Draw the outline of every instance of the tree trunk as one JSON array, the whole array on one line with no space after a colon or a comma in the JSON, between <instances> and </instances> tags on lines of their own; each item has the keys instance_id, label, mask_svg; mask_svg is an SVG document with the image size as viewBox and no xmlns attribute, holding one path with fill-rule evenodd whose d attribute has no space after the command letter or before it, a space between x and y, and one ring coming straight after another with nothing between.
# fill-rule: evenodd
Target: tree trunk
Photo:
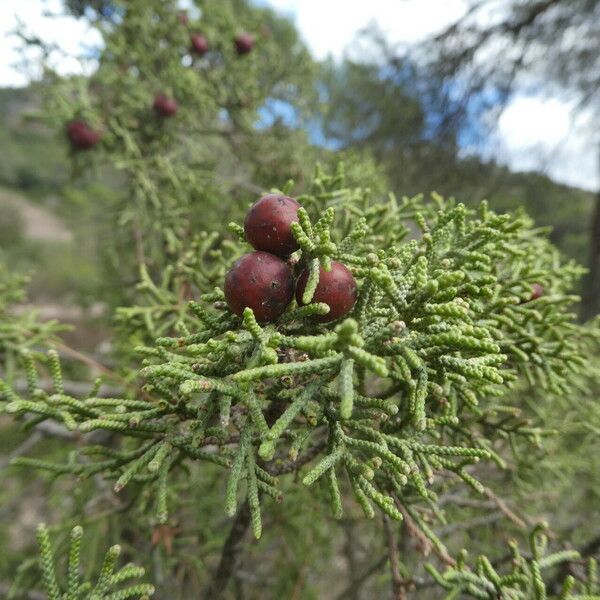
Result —
<instances>
[{"instance_id":1,"label":"tree trunk","mask_svg":"<svg viewBox=\"0 0 600 600\"><path fill-rule=\"evenodd\" d=\"M204 600L220 600L223 596L226 590L228 584L238 565L243 548L245 535L249 527L251 519L249 506L247 500L239 507L228 536L223 546L219 565L212 581L207 588L203 596Z\"/></svg>"},{"instance_id":2,"label":"tree trunk","mask_svg":"<svg viewBox=\"0 0 600 600\"><path fill-rule=\"evenodd\" d=\"M600 188L597 193L593 217L591 221L591 225L589 251L589 262L588 266L589 272L586 277L584 284L582 315L583 320L587 320L600 313ZM599 172L600 170L600 149L599 151Z\"/></svg>"}]
</instances>

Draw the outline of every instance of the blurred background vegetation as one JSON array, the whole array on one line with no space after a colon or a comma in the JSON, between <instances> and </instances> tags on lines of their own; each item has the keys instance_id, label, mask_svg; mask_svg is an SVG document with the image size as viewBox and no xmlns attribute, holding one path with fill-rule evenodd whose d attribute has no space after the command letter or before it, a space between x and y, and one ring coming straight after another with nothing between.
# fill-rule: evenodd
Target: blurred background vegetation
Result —
<instances>
[{"instance_id":1,"label":"blurred background vegetation","mask_svg":"<svg viewBox=\"0 0 600 600\"><path fill-rule=\"evenodd\" d=\"M289 175L300 181L310 173L315 160L330 161L340 151L352 160L370 162L382 189L387 186L399 196L435 191L473 205L486 198L497 211L524 209L539 225L551 227L551 239L564 253L582 264L588 263L592 220L596 197L594 193L554 182L546 174L535 172L514 172L502 165L473 156L464 157L456 138L465 124L458 121L444 131L430 132L431 111L443 110L444 98L423 100L419 92L430 74L412 68L407 76L405 65L390 57L391 66L383 70L380 62L327 62L314 65L313 78L307 80L307 88L321 90L321 98L296 98L297 106L266 105L256 125L258 134L254 143L266 157L253 173L235 173L234 182L247 188L272 185ZM63 133L51 130L30 117L40 109L41 93L35 83L26 88L0 88L0 145L4 151L0 167L0 230L1 248L16 269L34 272L29 295L32 301L86 303L106 299L99 254L88 231L98 225L98 219L111 197L111 185L89 175L73 183ZM277 147L276 166L270 160L269 145L283 138L287 156ZM380 32L370 30L361 35L373 44L383 44ZM212 225L210 215L205 216L207 228ZM232 179L232 173L223 173L223 179Z\"/></svg>"},{"instance_id":2,"label":"blurred background vegetation","mask_svg":"<svg viewBox=\"0 0 600 600\"><path fill-rule=\"evenodd\" d=\"M587 264L591 221L595 199L594 193L556 183L542 173L516 173L503 166L473 157L461 158L457 148L452 151L422 137L420 107L406 98L410 113L405 111L400 88L388 89L389 99L384 98L386 83L377 77L377 66L354 65L350 63L342 66L322 65L322 78L332 99L329 110L323 116L326 131L332 134L324 140L334 142L346 151L355 150L371 155L397 195L413 195L421 192L436 191L474 205L487 198L493 208L502 211L522 208L541 225L552 227L551 240L566 254L583 264ZM35 272L30 297L35 301L88 301L102 297L101 266L93 249L85 246L86 234L110 196L110 187L97 182L70 184L67 148L55 132L27 120L29 112L39 107L40 98L34 86L24 89L0 89L0 143L3 149L3 159L0 163L0 195L2 206L0 225L2 248L17 269ZM382 119L378 130L355 138L350 127L362 124L362 113ZM310 172L314 158L327 159L329 153L324 146L311 146L304 165L305 173ZM277 123L283 135L296 135ZM72 244L77 244L77 253L72 252ZM404 128L397 117L406 121Z\"/></svg>"}]
</instances>

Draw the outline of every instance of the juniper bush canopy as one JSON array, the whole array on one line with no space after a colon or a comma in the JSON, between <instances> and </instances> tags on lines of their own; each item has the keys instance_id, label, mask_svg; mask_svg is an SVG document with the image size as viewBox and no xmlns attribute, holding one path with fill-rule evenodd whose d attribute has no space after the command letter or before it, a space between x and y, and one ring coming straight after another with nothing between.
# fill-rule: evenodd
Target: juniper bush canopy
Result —
<instances>
[{"instance_id":1,"label":"juniper bush canopy","mask_svg":"<svg viewBox=\"0 0 600 600\"><path fill-rule=\"evenodd\" d=\"M473 468L482 460L503 469L505 460L496 452L503 437L494 425L505 392L523 376L534 385L560 394L587 364L577 344L596 333L575 324L568 308L575 299L567 292L580 271L573 263L562 264L545 238L538 235L526 217L494 214L484 202L476 214L458 202L439 198L374 201L367 190L344 188L343 170L329 176L318 170L311 190L299 197L298 224L292 230L300 248L292 258L318 281L335 260L348 266L357 282L357 302L345 317L330 325L313 319L330 311L326 303L291 304L276 323L260 324L251 308L236 316L224 302L223 275L228 264L212 251L213 258L221 267L220 284L191 301L178 324L180 335L163 337L137 351L145 357L140 372L144 395L103 399L95 390L80 398L64 393L59 362L49 353L54 389L49 393L38 388L36 367L29 356L23 356L30 390L24 397L4 384L7 412L58 421L70 430L112 432L127 441L120 451L101 446L82 447L79 459L62 465L20 457L15 464L85 478L100 475L111 480L116 493L136 481L151 490L155 498L155 523L166 523L172 501L171 483L184 476L188 461L217 463L226 479L225 512L233 516L243 496L248 503L255 537L262 535L262 512L269 498L284 503L281 480L300 470L299 486L325 487L333 517L342 518L346 496L351 495L369 519L379 511L398 522L407 516L437 548L444 548L418 507L433 506L448 474L478 495L484 493L486 482L474 477ZM544 280L546 295L529 302L533 283ZM516 434L535 443L537 433L524 425ZM246 250L244 242L229 240L239 254ZM242 227L233 223L230 230L242 236Z\"/></svg>"}]
</instances>

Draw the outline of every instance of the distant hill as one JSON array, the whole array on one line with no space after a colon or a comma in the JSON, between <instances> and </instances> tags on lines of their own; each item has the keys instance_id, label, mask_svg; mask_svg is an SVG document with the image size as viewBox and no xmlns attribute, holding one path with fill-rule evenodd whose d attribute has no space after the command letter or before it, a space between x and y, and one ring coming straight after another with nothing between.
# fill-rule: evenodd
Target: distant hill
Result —
<instances>
[{"instance_id":1,"label":"distant hill","mask_svg":"<svg viewBox=\"0 0 600 600\"><path fill-rule=\"evenodd\" d=\"M539 225L552 227L551 239L563 252L583 264L587 264L590 222L596 198L592 192L587 191L555 182L546 175L535 172L514 172L506 167L490 162L483 162L474 157L456 163L454 186L451 193L465 202L477 203L483 199L488 199L492 207L498 211L514 210L522 207Z\"/></svg>"}]
</instances>

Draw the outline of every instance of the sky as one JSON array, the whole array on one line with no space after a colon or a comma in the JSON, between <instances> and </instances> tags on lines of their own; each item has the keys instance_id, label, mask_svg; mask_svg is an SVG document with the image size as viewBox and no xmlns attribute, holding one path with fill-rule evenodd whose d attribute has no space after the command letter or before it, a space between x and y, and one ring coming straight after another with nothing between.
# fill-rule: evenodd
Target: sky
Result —
<instances>
[{"instance_id":1,"label":"sky","mask_svg":"<svg viewBox=\"0 0 600 600\"><path fill-rule=\"evenodd\" d=\"M595 142L590 132L591 116L579 113L576 120L573 115L574 104L560 97L535 96L518 90L500 117L496 130L486 146L476 149L487 158L493 158L515 170L541 170L557 181L591 190L600 188ZM270 6L288 16L295 22L312 53L318 60L331 56L338 60L347 52L352 53L355 34L370 23L376 23L392 43L414 44L459 18L467 8L468 0L315 0L254 0L258 4ZM62 73L80 72L82 66L73 56L99 44L98 34L74 18L64 17L57 19L44 16L43 11L60 12L61 0L0 0L0 86L22 86L36 73L25 73L19 65L19 40L9 34L16 28L18 18L25 22L29 31L43 37L46 42L55 43L60 50L53 55L54 66ZM83 68L88 71L94 67L90 61Z\"/></svg>"}]
</instances>

